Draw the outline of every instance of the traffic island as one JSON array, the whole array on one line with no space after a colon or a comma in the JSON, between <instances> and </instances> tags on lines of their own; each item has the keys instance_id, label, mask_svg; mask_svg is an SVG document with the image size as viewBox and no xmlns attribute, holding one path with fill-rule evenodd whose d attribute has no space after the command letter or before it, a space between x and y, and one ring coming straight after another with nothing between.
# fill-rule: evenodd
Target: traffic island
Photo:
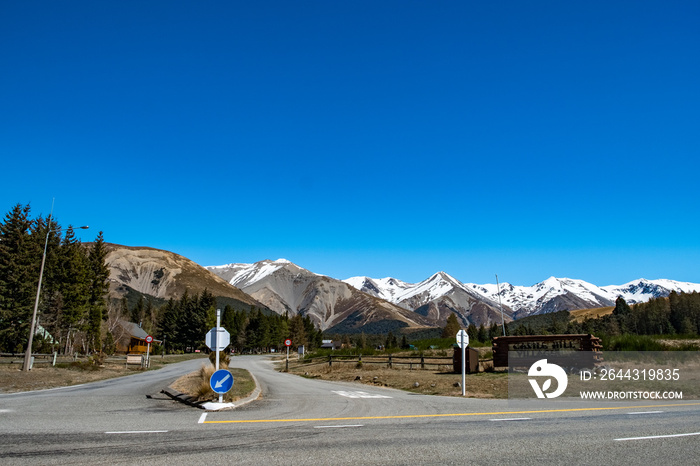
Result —
<instances>
[{"instance_id":1,"label":"traffic island","mask_svg":"<svg viewBox=\"0 0 700 466\"><path fill-rule=\"evenodd\" d=\"M204 365L201 369L181 377L170 386L161 392L174 400L195 407L211 411L234 408L250 402L258 398L262 392L254 376L245 369L229 368L233 381L231 389L223 395L223 400L219 404L219 394L214 392L210 386L210 379L214 371L212 366Z\"/></svg>"}]
</instances>

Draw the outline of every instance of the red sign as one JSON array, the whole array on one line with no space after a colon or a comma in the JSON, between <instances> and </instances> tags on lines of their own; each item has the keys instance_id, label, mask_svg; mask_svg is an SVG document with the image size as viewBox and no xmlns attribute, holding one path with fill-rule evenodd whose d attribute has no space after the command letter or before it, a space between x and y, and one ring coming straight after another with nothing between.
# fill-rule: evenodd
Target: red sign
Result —
<instances>
[{"instance_id":1,"label":"red sign","mask_svg":"<svg viewBox=\"0 0 700 466\"><path fill-rule=\"evenodd\" d=\"M151 343L153 342L153 337L151 335L147 335L149 336L146 336L145 341L150 344Z\"/></svg>"},{"instance_id":2,"label":"red sign","mask_svg":"<svg viewBox=\"0 0 700 466\"><path fill-rule=\"evenodd\" d=\"M291 339L286 339L284 343L285 345L285 346L289 347L293 344L292 343Z\"/></svg>"}]
</instances>

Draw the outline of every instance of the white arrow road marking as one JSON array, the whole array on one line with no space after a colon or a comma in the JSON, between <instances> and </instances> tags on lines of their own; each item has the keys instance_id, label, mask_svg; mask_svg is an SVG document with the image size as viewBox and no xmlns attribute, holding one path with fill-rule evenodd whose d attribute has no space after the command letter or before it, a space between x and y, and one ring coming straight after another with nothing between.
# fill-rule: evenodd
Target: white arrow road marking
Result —
<instances>
[{"instance_id":1,"label":"white arrow road marking","mask_svg":"<svg viewBox=\"0 0 700 466\"><path fill-rule=\"evenodd\" d=\"M364 399L373 398L393 398L390 396L375 394L370 394L366 392L360 391L332 391L332 392L344 397L353 398L366 398Z\"/></svg>"},{"instance_id":2,"label":"white arrow road marking","mask_svg":"<svg viewBox=\"0 0 700 466\"><path fill-rule=\"evenodd\" d=\"M215 388L221 388L221 387L225 381L229 379L231 375L229 372L224 378L220 380L215 383Z\"/></svg>"}]
</instances>

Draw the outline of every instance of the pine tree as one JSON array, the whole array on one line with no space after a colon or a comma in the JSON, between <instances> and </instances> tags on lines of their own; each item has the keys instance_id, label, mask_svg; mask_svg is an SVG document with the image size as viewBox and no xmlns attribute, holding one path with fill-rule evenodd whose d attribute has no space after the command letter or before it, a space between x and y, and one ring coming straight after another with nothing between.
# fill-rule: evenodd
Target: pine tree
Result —
<instances>
[{"instance_id":1,"label":"pine tree","mask_svg":"<svg viewBox=\"0 0 700 466\"><path fill-rule=\"evenodd\" d=\"M459 322L456 314L452 313L447 317L446 325L442 332L442 338L450 338L455 337L461 328L461 326Z\"/></svg>"},{"instance_id":2,"label":"pine tree","mask_svg":"<svg viewBox=\"0 0 700 466\"><path fill-rule=\"evenodd\" d=\"M178 330L179 314L180 308L172 297L165 305L162 312L161 318L158 323L158 328L157 333L164 342L165 340L166 351L169 346L172 349L179 348L181 340Z\"/></svg>"},{"instance_id":3,"label":"pine tree","mask_svg":"<svg viewBox=\"0 0 700 466\"><path fill-rule=\"evenodd\" d=\"M471 322L467 328L467 333L469 337L470 341L477 341L477 337L478 333L477 327L472 323Z\"/></svg>"},{"instance_id":4,"label":"pine tree","mask_svg":"<svg viewBox=\"0 0 700 466\"><path fill-rule=\"evenodd\" d=\"M109 290L109 270L105 261L107 253L104 242L103 233L100 231L96 239L89 250L88 260L90 273L90 288L88 306L88 314L87 335L89 348L97 352L101 351L102 345L101 331L103 318L106 316L107 298Z\"/></svg>"},{"instance_id":5,"label":"pine tree","mask_svg":"<svg viewBox=\"0 0 700 466\"><path fill-rule=\"evenodd\" d=\"M632 326L632 322L633 316L631 316L631 309L622 296L619 296L615 302L615 307L613 310L613 314L618 320L620 329L622 333L628 333L633 330Z\"/></svg>"},{"instance_id":6,"label":"pine tree","mask_svg":"<svg viewBox=\"0 0 700 466\"><path fill-rule=\"evenodd\" d=\"M477 340L481 342L483 342L487 341L488 337L487 335L487 331L483 323L479 326L477 333Z\"/></svg>"},{"instance_id":7,"label":"pine tree","mask_svg":"<svg viewBox=\"0 0 700 466\"><path fill-rule=\"evenodd\" d=\"M308 344L306 332L304 325L303 317L300 315L296 315L289 320L289 337L292 341L295 346L307 345Z\"/></svg>"},{"instance_id":8,"label":"pine tree","mask_svg":"<svg viewBox=\"0 0 700 466\"><path fill-rule=\"evenodd\" d=\"M61 251L60 225L51 218L47 219L39 217L34 224L31 234L37 244L35 249L39 250L45 246L40 242L46 242L46 259L41 289L38 319L43 327L54 337L58 338L60 334L60 321L63 309L63 298L60 292L60 288L62 277L62 271L59 263Z\"/></svg>"},{"instance_id":9,"label":"pine tree","mask_svg":"<svg viewBox=\"0 0 700 466\"><path fill-rule=\"evenodd\" d=\"M30 328L33 303L38 282L38 272L40 256L33 243L29 233L32 223L29 217L30 207L17 204L6 216L0 227L0 351L20 352L25 349Z\"/></svg>"},{"instance_id":10,"label":"pine tree","mask_svg":"<svg viewBox=\"0 0 700 466\"><path fill-rule=\"evenodd\" d=\"M60 291L62 295L64 307L61 322L62 330L65 337L65 353L73 353L73 340L77 332L83 330L85 323L89 298L89 268L86 256L83 251L80 241L75 238L73 229L69 226L61 246L61 276Z\"/></svg>"}]
</instances>

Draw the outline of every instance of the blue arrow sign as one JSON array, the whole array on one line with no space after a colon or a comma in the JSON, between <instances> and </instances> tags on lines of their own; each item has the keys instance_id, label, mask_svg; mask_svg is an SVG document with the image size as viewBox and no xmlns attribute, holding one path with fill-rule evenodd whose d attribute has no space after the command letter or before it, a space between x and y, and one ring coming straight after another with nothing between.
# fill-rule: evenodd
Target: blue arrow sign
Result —
<instances>
[{"instance_id":1,"label":"blue arrow sign","mask_svg":"<svg viewBox=\"0 0 700 466\"><path fill-rule=\"evenodd\" d=\"M232 387L234 382L232 374L228 370L224 369L220 369L213 373L210 379L210 386L215 393L222 394L228 392Z\"/></svg>"}]
</instances>

